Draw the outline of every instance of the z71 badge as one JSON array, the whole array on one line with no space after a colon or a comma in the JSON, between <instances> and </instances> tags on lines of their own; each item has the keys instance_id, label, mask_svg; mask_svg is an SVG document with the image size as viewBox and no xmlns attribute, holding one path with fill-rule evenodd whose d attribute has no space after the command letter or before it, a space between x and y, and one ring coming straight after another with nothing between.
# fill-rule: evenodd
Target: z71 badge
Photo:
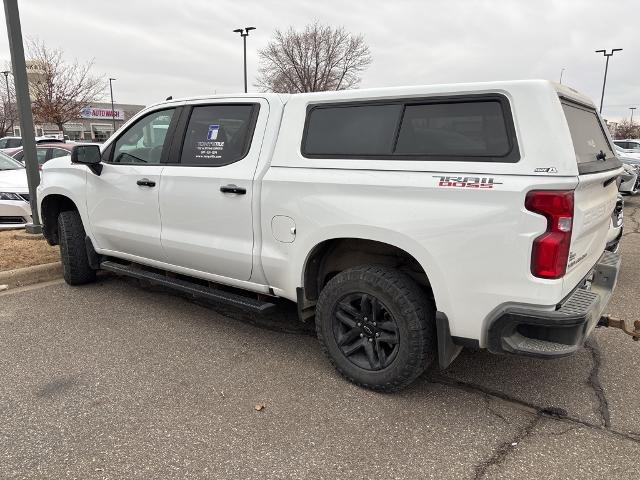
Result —
<instances>
[{"instance_id":1,"label":"z71 badge","mask_svg":"<svg viewBox=\"0 0 640 480\"><path fill-rule=\"evenodd\" d=\"M474 188L489 189L493 188L493 186L503 184L500 182L496 182L493 177L471 177L449 176L434 176L433 178L439 178L438 187Z\"/></svg>"}]
</instances>

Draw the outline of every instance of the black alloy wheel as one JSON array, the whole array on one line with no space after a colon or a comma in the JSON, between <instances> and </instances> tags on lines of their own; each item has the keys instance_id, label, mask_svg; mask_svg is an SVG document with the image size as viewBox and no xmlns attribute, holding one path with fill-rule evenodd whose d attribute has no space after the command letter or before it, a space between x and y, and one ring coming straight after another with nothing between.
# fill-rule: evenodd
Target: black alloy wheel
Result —
<instances>
[{"instance_id":1,"label":"black alloy wheel","mask_svg":"<svg viewBox=\"0 0 640 480\"><path fill-rule=\"evenodd\" d=\"M336 342L341 351L348 360L359 367L368 370L382 370L391 364L397 355L399 344L399 333L397 324L389 310L379 299L372 295L358 292L346 296L338 303L334 312L333 331Z\"/></svg>"}]
</instances>

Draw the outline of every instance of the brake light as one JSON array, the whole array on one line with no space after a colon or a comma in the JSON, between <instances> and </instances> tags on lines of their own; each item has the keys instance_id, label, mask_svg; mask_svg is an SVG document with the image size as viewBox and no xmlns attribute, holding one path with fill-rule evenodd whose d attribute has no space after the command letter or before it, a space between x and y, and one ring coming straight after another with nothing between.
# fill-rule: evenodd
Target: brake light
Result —
<instances>
[{"instance_id":1,"label":"brake light","mask_svg":"<svg viewBox=\"0 0 640 480\"><path fill-rule=\"evenodd\" d=\"M527 210L543 215L547 218L547 231L535 239L533 245L531 263L531 271L534 276L542 278L553 279L561 278L566 273L571 239L574 210L574 195L573 191L536 190L528 192L525 201L525 206Z\"/></svg>"}]
</instances>

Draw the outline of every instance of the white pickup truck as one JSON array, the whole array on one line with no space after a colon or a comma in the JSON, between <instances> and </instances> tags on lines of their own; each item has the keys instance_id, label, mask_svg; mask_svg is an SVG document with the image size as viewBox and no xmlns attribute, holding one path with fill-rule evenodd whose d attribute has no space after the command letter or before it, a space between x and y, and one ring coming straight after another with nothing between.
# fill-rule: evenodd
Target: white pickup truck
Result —
<instances>
[{"instance_id":1,"label":"white pickup truck","mask_svg":"<svg viewBox=\"0 0 640 480\"><path fill-rule=\"evenodd\" d=\"M332 363L349 380L371 389L394 390L409 384L437 359L444 369L465 345L495 352L553 358L576 352L599 321L615 286L620 260L616 253L605 252L606 237L617 195L616 179L622 170L604 124L589 99L564 86L537 80L392 88L289 95L269 94L221 95L169 101L146 108L129 121L102 146L77 146L71 156L54 159L44 165L38 198L45 235L51 244L60 244L66 282L75 285L92 281L98 268L129 275L258 312L272 309L277 296L296 302L302 321L315 317L318 338Z\"/></svg>"}]
</instances>

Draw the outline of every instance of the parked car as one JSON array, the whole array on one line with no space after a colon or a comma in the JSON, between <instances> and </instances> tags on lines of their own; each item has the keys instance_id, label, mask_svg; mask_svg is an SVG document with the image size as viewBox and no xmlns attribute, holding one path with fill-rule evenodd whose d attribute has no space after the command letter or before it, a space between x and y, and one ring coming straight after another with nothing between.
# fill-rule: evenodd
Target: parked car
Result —
<instances>
[{"instance_id":1,"label":"parked car","mask_svg":"<svg viewBox=\"0 0 640 480\"><path fill-rule=\"evenodd\" d=\"M15 149L22 146L22 137L4 137L0 139L0 151L5 151L5 154L7 149ZM36 144L45 143L65 143L65 140L57 138L54 136L42 136L35 138Z\"/></svg>"},{"instance_id":2,"label":"parked car","mask_svg":"<svg viewBox=\"0 0 640 480\"><path fill-rule=\"evenodd\" d=\"M70 155L72 148L77 144L73 143L55 143L40 143L36 145L36 151L38 162L41 168L44 163L54 158ZM5 153L24 164L24 154L23 147L18 147L20 148L6 150Z\"/></svg>"},{"instance_id":3,"label":"parked car","mask_svg":"<svg viewBox=\"0 0 640 480\"><path fill-rule=\"evenodd\" d=\"M32 221L26 172L23 166L15 160L0 152L0 230L12 228L21 228Z\"/></svg>"},{"instance_id":4,"label":"parked car","mask_svg":"<svg viewBox=\"0 0 640 480\"><path fill-rule=\"evenodd\" d=\"M318 337L327 356L344 377L364 387L387 391L402 388L418 377L436 358L444 369L466 345L494 352L556 359L576 352L598 323L615 287L621 259L605 249L617 196L617 178L623 171L605 127L591 100L571 89L545 81L515 81L279 95L265 93L172 100L146 108L130 120L101 147L77 145L70 156L53 159L44 165L38 195L45 236L51 245L60 244L65 281L74 286L93 281L99 268L135 277L259 313L272 309L278 297L297 302L300 319L314 318Z\"/></svg>"},{"instance_id":5,"label":"parked car","mask_svg":"<svg viewBox=\"0 0 640 480\"><path fill-rule=\"evenodd\" d=\"M619 186L619 192L623 194L627 194L632 195L636 193L640 187L640 171L639 166L634 166L629 164L623 163L623 172L620 177L621 179Z\"/></svg>"},{"instance_id":6,"label":"parked car","mask_svg":"<svg viewBox=\"0 0 640 480\"><path fill-rule=\"evenodd\" d=\"M624 150L629 150L635 152L640 153L640 139L626 139L624 140L614 140L614 143L619 147Z\"/></svg>"},{"instance_id":7,"label":"parked car","mask_svg":"<svg viewBox=\"0 0 640 480\"><path fill-rule=\"evenodd\" d=\"M8 137L4 137L0 138L0 150L3 150L11 148L16 148L22 146L22 141L21 137L17 137L7 136Z\"/></svg>"},{"instance_id":8,"label":"parked car","mask_svg":"<svg viewBox=\"0 0 640 480\"><path fill-rule=\"evenodd\" d=\"M640 152L635 152L631 150L625 150L617 146L615 146L615 152L618 157L623 158L627 161L632 161L636 164L640 159Z\"/></svg>"}]
</instances>

